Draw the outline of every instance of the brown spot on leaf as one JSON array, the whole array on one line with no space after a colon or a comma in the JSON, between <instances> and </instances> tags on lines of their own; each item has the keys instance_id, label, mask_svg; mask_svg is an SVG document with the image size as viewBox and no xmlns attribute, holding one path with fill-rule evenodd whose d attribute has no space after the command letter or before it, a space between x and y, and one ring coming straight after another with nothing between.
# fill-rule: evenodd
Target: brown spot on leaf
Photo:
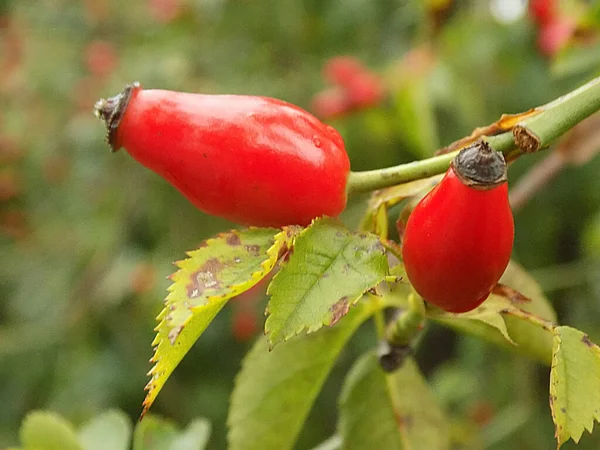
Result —
<instances>
[{"instance_id":1,"label":"brown spot on leaf","mask_svg":"<svg viewBox=\"0 0 600 450\"><path fill-rule=\"evenodd\" d=\"M260 245L247 245L244 247L249 254L254 257L256 257L260 255Z\"/></svg>"},{"instance_id":2,"label":"brown spot on leaf","mask_svg":"<svg viewBox=\"0 0 600 450\"><path fill-rule=\"evenodd\" d=\"M238 246L241 244L241 240L238 234L234 232L231 232L227 237L226 239L226 243L230 246Z\"/></svg>"},{"instance_id":3,"label":"brown spot on leaf","mask_svg":"<svg viewBox=\"0 0 600 450\"><path fill-rule=\"evenodd\" d=\"M567 411L565 407L561 407L561 412L565 414L566 414Z\"/></svg>"},{"instance_id":4,"label":"brown spot on leaf","mask_svg":"<svg viewBox=\"0 0 600 450\"><path fill-rule=\"evenodd\" d=\"M493 294L507 298L512 303L517 304L524 303L532 301L523 294L512 288L503 284L498 283L492 290Z\"/></svg>"},{"instance_id":5,"label":"brown spot on leaf","mask_svg":"<svg viewBox=\"0 0 600 450\"><path fill-rule=\"evenodd\" d=\"M217 274L226 266L218 258L211 258L195 272L190 276L191 280L187 287L188 298L196 298L201 296L206 289L216 289L220 287L220 283Z\"/></svg>"},{"instance_id":6,"label":"brown spot on leaf","mask_svg":"<svg viewBox=\"0 0 600 450\"><path fill-rule=\"evenodd\" d=\"M595 345L590 339L588 335L586 333L581 339L581 340L586 346L591 347Z\"/></svg>"},{"instance_id":7,"label":"brown spot on leaf","mask_svg":"<svg viewBox=\"0 0 600 450\"><path fill-rule=\"evenodd\" d=\"M334 326L342 317L348 313L350 305L348 296L343 296L335 303L331 306L330 310L332 313L332 317L331 321L330 326Z\"/></svg>"},{"instance_id":8,"label":"brown spot on leaf","mask_svg":"<svg viewBox=\"0 0 600 450\"><path fill-rule=\"evenodd\" d=\"M171 330L168 335L168 338L171 344L171 345L175 345L176 340L177 338L180 334L184 327L183 328L183 325L176 327Z\"/></svg>"}]
</instances>

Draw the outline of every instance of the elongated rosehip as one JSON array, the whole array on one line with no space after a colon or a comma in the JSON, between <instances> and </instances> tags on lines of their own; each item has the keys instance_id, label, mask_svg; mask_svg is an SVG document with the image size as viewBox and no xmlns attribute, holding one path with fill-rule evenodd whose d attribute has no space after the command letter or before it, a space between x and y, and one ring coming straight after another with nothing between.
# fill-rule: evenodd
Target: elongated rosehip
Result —
<instances>
[{"instance_id":1,"label":"elongated rosehip","mask_svg":"<svg viewBox=\"0 0 600 450\"><path fill-rule=\"evenodd\" d=\"M508 189L506 179L506 164L501 153L496 152L483 142L478 142L460 151L441 182L426 196L417 205L410 215L403 234L402 254L408 278L416 291L427 301L447 311L458 313L468 311L480 305L488 296L507 267L512 249L514 234L513 218L508 199Z\"/></svg>"},{"instance_id":2,"label":"elongated rosehip","mask_svg":"<svg viewBox=\"0 0 600 450\"><path fill-rule=\"evenodd\" d=\"M159 90L144 90L135 82L117 96L97 103L95 113L105 121L108 131L108 141L114 151L124 147L136 160L168 180L202 211L242 224L260 226L306 225L320 215L337 216L346 206L346 187L350 166L342 138L337 131L300 108L277 99L250 96L193 94Z\"/></svg>"}]
</instances>

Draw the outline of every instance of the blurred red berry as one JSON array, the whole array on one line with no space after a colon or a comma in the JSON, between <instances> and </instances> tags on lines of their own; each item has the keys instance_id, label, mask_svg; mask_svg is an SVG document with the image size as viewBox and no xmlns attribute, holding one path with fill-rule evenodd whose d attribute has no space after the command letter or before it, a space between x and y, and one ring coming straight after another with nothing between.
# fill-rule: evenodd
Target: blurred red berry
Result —
<instances>
[{"instance_id":1,"label":"blurred red berry","mask_svg":"<svg viewBox=\"0 0 600 450\"><path fill-rule=\"evenodd\" d=\"M327 61L323 69L323 77L336 86L321 92L314 97L312 103L312 109L319 117L330 118L355 110L375 105L382 100L384 93L384 88L379 76L366 68L362 62L353 56L338 56Z\"/></svg>"},{"instance_id":2,"label":"blurred red berry","mask_svg":"<svg viewBox=\"0 0 600 450\"><path fill-rule=\"evenodd\" d=\"M111 74L117 66L118 62L117 52L112 43L100 40L96 40L88 45L85 51L85 59L87 68L91 74L99 78L103 78Z\"/></svg>"},{"instance_id":3,"label":"blurred red berry","mask_svg":"<svg viewBox=\"0 0 600 450\"><path fill-rule=\"evenodd\" d=\"M327 61L323 69L323 77L333 84L337 84L343 86L347 86L357 74L361 74L367 70L361 61L354 57L350 56L338 56Z\"/></svg>"},{"instance_id":4,"label":"blurred red berry","mask_svg":"<svg viewBox=\"0 0 600 450\"><path fill-rule=\"evenodd\" d=\"M258 326L256 314L254 311L243 309L234 311L233 316L232 330L234 339L239 342L245 342L251 339L258 331Z\"/></svg>"},{"instance_id":5,"label":"blurred red berry","mask_svg":"<svg viewBox=\"0 0 600 450\"><path fill-rule=\"evenodd\" d=\"M182 9L181 0L148 0L148 6L151 16L156 20L161 23L168 23L172 21L178 17Z\"/></svg>"},{"instance_id":6,"label":"blurred red berry","mask_svg":"<svg viewBox=\"0 0 600 450\"><path fill-rule=\"evenodd\" d=\"M348 98L351 104L356 107L363 107L372 106L380 102L383 97L383 87L379 77L371 73L365 72L356 75L347 86L347 92Z\"/></svg>"},{"instance_id":7,"label":"blurred red berry","mask_svg":"<svg viewBox=\"0 0 600 450\"><path fill-rule=\"evenodd\" d=\"M572 36L576 28L575 22L569 18L563 17L550 22L543 24L539 31L537 44L541 53L546 56L552 56L556 54L565 47Z\"/></svg>"},{"instance_id":8,"label":"blurred red berry","mask_svg":"<svg viewBox=\"0 0 600 450\"><path fill-rule=\"evenodd\" d=\"M555 0L529 0L529 14L532 19L539 25L543 25L553 21L557 18L558 8Z\"/></svg>"},{"instance_id":9,"label":"blurred red berry","mask_svg":"<svg viewBox=\"0 0 600 450\"><path fill-rule=\"evenodd\" d=\"M322 91L313 96L311 108L315 115L323 119L332 118L338 116L349 111L351 107L346 90L337 86Z\"/></svg>"}]
</instances>

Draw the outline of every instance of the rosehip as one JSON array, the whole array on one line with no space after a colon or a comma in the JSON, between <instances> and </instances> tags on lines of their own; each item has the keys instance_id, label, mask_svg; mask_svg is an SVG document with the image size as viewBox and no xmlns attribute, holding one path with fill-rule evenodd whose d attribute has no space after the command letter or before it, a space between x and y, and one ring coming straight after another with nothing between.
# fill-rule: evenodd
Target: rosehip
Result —
<instances>
[{"instance_id":1,"label":"rosehip","mask_svg":"<svg viewBox=\"0 0 600 450\"><path fill-rule=\"evenodd\" d=\"M352 105L350 103L345 89L336 86L322 91L315 95L312 100L312 109L317 116L323 118L332 118L344 114L350 110Z\"/></svg>"},{"instance_id":2,"label":"rosehip","mask_svg":"<svg viewBox=\"0 0 600 450\"><path fill-rule=\"evenodd\" d=\"M506 179L506 164L502 155L492 149L484 142L478 142L460 151L441 182L419 202L409 217L403 236L402 255L408 278L416 291L427 301L447 311L456 313L469 311L480 305L488 296L507 267L512 249L514 234L513 218L508 199L508 189Z\"/></svg>"},{"instance_id":3,"label":"rosehip","mask_svg":"<svg viewBox=\"0 0 600 450\"><path fill-rule=\"evenodd\" d=\"M548 23L552 21L557 17L558 9L557 5L555 0L529 0L529 13L532 18L537 24L542 25Z\"/></svg>"},{"instance_id":4,"label":"rosehip","mask_svg":"<svg viewBox=\"0 0 600 450\"><path fill-rule=\"evenodd\" d=\"M333 83L342 86L346 86L355 78L357 74L361 74L366 71L366 69L360 60L352 56L338 56L333 58L332 58L327 62L323 68L323 77Z\"/></svg>"},{"instance_id":5,"label":"rosehip","mask_svg":"<svg viewBox=\"0 0 600 450\"><path fill-rule=\"evenodd\" d=\"M136 83L129 86L118 96L96 103L96 114L105 121L108 131L107 139L114 152L123 146L136 160L168 180L202 211L246 225L264 226L307 225L316 217L323 215L337 216L346 206L346 182L351 168L341 135L333 128L322 123L314 116L298 107L277 99L253 96L192 94L160 90L144 90Z\"/></svg>"},{"instance_id":6,"label":"rosehip","mask_svg":"<svg viewBox=\"0 0 600 450\"><path fill-rule=\"evenodd\" d=\"M576 25L574 21L568 18L563 17L544 24L541 27L539 31L537 43L539 49L541 53L547 56L552 56L556 54L565 47L575 31Z\"/></svg>"}]
</instances>

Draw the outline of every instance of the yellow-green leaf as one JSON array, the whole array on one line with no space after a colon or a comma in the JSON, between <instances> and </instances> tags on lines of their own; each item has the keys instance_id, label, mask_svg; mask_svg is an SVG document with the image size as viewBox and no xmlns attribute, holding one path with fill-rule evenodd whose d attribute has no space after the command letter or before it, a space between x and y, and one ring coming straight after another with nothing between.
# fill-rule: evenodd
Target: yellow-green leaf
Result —
<instances>
[{"instance_id":1,"label":"yellow-green leaf","mask_svg":"<svg viewBox=\"0 0 600 450\"><path fill-rule=\"evenodd\" d=\"M333 326L360 299L364 292L380 283L388 273L388 263L384 248L376 235L351 232L333 219L318 219L296 238L293 250L288 262L274 278L268 291L271 296L268 306L268 316L265 327L271 346L281 341L286 340L306 329L309 334L325 325Z\"/></svg>"},{"instance_id":2,"label":"yellow-green leaf","mask_svg":"<svg viewBox=\"0 0 600 450\"><path fill-rule=\"evenodd\" d=\"M267 339L261 337L246 356L236 381L228 417L229 432L228 438L230 450L261 450L268 449L287 450L293 448L297 437L312 406L340 352L359 326L373 313L372 302L361 302L349 312L347 317L335 327L322 330L317 333L300 337L275 348L269 352Z\"/></svg>"},{"instance_id":3,"label":"yellow-green leaf","mask_svg":"<svg viewBox=\"0 0 600 450\"><path fill-rule=\"evenodd\" d=\"M34 411L27 415L22 424L20 434L21 444L24 450L84 450L77 438L76 432L71 424L61 417L53 413L41 411Z\"/></svg>"},{"instance_id":4,"label":"yellow-green leaf","mask_svg":"<svg viewBox=\"0 0 600 450\"><path fill-rule=\"evenodd\" d=\"M513 351L532 357L550 366L552 345L552 330L556 317L555 312L546 298L535 280L517 264L511 261L505 273L501 279L502 283L507 285L526 296L531 301L514 303L507 297L493 294L478 308L470 312L461 314L451 314L436 310L429 310L428 316L445 325L466 333L472 334L501 346L508 347Z\"/></svg>"},{"instance_id":5,"label":"yellow-green leaf","mask_svg":"<svg viewBox=\"0 0 600 450\"><path fill-rule=\"evenodd\" d=\"M350 450L369 450L373 449L398 450L445 450L450 448L448 423L433 394L414 361L409 357L400 369L391 374L387 374L380 368L375 353L369 353L359 359L346 378L340 399L340 409L339 432L343 440L342 448Z\"/></svg>"},{"instance_id":6,"label":"yellow-green leaf","mask_svg":"<svg viewBox=\"0 0 600 450\"><path fill-rule=\"evenodd\" d=\"M188 253L189 258L176 263L179 269L171 278L173 282L169 289L164 308L157 318L159 324L156 329L157 335L152 344L156 351L151 361L155 364L148 374L152 377L146 388L148 392L143 404L143 414L148 410L170 375L188 351L229 299L249 289L266 276L274 267L282 251L290 244L295 232L295 227L281 231L273 229L252 228L244 230L233 230L206 241L198 249Z\"/></svg>"},{"instance_id":7,"label":"yellow-green leaf","mask_svg":"<svg viewBox=\"0 0 600 450\"><path fill-rule=\"evenodd\" d=\"M364 231L374 232L383 238L387 238L387 225L388 219L387 210L401 201L407 198L420 194L424 194L436 185L443 175L437 175L432 177L405 183L376 191L372 194L360 227Z\"/></svg>"},{"instance_id":8,"label":"yellow-green leaf","mask_svg":"<svg viewBox=\"0 0 600 450\"><path fill-rule=\"evenodd\" d=\"M555 434L559 447L571 437L577 444L580 439L584 429L591 433L594 426L594 421L600 421L600 347L593 343L586 334L576 329L565 326L561 326L554 329L552 366L550 376L550 404L555 425Z\"/></svg>"},{"instance_id":9,"label":"yellow-green leaf","mask_svg":"<svg viewBox=\"0 0 600 450\"><path fill-rule=\"evenodd\" d=\"M469 328L468 321L478 321L494 329L508 342L515 345L508 332L504 318L501 313L502 310L513 306L504 298L491 295L484 303L474 310L465 313L457 314L450 313L437 309L429 310L428 315L431 318L439 322L458 329ZM460 325L465 323L465 328Z\"/></svg>"}]
</instances>

